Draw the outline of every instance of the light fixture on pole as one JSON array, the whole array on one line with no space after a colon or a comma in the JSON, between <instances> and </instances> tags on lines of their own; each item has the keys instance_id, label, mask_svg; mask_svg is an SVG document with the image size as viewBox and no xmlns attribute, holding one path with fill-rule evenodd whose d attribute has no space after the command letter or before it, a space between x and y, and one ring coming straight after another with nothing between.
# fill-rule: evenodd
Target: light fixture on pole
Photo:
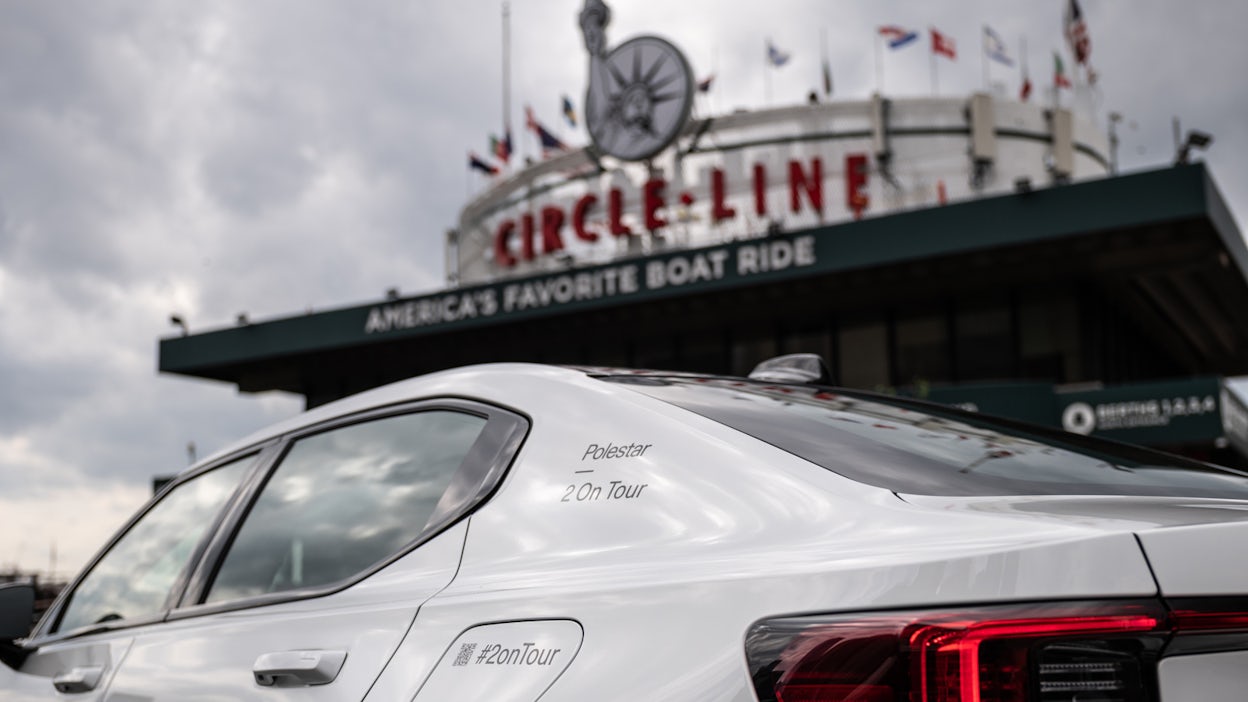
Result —
<instances>
[{"instance_id":1,"label":"light fixture on pole","mask_svg":"<svg viewBox=\"0 0 1248 702\"><path fill-rule=\"evenodd\" d=\"M1213 136L1209 133L1196 130L1189 130L1185 140L1179 149L1176 158L1176 165L1188 163L1191 150L1194 148L1204 150L1213 142Z\"/></svg>"}]
</instances>

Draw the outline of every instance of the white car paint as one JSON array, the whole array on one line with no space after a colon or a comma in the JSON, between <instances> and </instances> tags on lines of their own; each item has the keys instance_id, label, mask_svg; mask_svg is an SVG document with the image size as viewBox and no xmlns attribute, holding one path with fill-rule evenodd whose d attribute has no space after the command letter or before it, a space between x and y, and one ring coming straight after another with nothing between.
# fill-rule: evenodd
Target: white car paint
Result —
<instances>
[{"instance_id":1,"label":"white car paint","mask_svg":"<svg viewBox=\"0 0 1248 702\"><path fill-rule=\"evenodd\" d=\"M454 582L422 609L415 631L457 632L480 621L573 616L585 627L585 642L577 660L542 699L752 700L753 692L741 661L743 631L760 618L796 613L842 611L938 604L1100 596L1126 597L1154 595L1157 589L1132 535L1077 526L914 509L889 491L853 482L761 442L741 442L739 432L670 405L575 374L561 374L557 386L543 389L544 404L533 415L533 431L501 491L473 517L462 567ZM588 445L609 440L653 445L643 457L612 462L581 460ZM647 485L635 499L564 500L571 486L603 484ZM499 377L489 382L496 398L518 406L532 390ZM445 648L446 633L399 649L397 664L418 647ZM602 670L613 670L608 698L603 698ZM618 402L595 401L603 393L619 394ZM389 688L383 687L368 699L388 699Z\"/></svg>"},{"instance_id":2,"label":"white car paint","mask_svg":"<svg viewBox=\"0 0 1248 702\"><path fill-rule=\"evenodd\" d=\"M1213 548L1243 535L1248 505L1238 501L1167 498L952 498L904 495L856 482L704 417L577 370L505 363L438 373L370 391L289 420L223 450L220 456L317 421L417 398L448 396L476 398L524 412L531 430L498 491L468 519L362 582L334 595L268 607L201 616L137 628L101 641L134 642L112 681L104 700L403 700L476 699L557 702L593 700L659 700L749 702L756 698L743 657L743 636L758 620L791 615L1035 601L1156 597L1160 594L1243 594L1248 581L1234 563L1211 564ZM326 686L278 689L256 686L250 666L265 652L303 650L346 650L343 674ZM453 664L466 643L577 652L548 665L500 666L467 684L468 667ZM1177 663L1162 678L1168 702L1179 699L1194 676ZM18 684L0 668L0 690L31 689ZM1248 682L1242 667L1220 666L1221 675ZM59 644L42 648L33 660L47 664ZM88 635L68 648L101 645ZM608 458L607 446L626 448Z\"/></svg>"},{"instance_id":3,"label":"white car paint","mask_svg":"<svg viewBox=\"0 0 1248 702\"><path fill-rule=\"evenodd\" d=\"M107 700L176 700L216 699L240 702L283 700L317 702L335 702L347 695L364 696L409 628L421 603L449 583L455 573L467 527L462 523L429 542L405 559L402 568L389 569L346 590L324 597L181 619L136 630L132 649L112 682ZM252 672L261 656L302 651L345 652L344 666L330 685L261 687Z\"/></svg>"}]
</instances>

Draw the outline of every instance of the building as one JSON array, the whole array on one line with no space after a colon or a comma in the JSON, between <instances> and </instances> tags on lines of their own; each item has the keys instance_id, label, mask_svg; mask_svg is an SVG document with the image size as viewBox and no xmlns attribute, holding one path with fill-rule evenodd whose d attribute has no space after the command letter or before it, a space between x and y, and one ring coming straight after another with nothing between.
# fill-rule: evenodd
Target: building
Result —
<instances>
[{"instance_id":1,"label":"building","mask_svg":"<svg viewBox=\"0 0 1248 702\"><path fill-rule=\"evenodd\" d=\"M802 350L829 359L835 384L905 394L1162 447L1231 464L1248 454L1248 413L1222 379L1248 373L1248 249L1205 167L1187 164L1121 176L1112 174L1112 140L1074 111L990 97L885 99L803 105L705 118L690 117L694 82L680 51L660 39L640 37L592 56L586 114L592 144L512 172L467 204L447 242L448 288L434 293L161 339L159 370L232 383L245 392L280 390L301 394L310 406L413 375L476 362L511 361L646 367L742 375L767 357ZM635 82L596 82L611 71ZM669 90L661 105L654 84Z\"/></svg>"}]
</instances>

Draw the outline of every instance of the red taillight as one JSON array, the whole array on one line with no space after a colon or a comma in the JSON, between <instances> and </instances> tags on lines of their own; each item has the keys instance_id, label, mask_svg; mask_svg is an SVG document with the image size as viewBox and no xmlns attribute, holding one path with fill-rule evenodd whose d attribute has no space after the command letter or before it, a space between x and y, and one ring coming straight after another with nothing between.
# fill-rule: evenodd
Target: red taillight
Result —
<instances>
[{"instance_id":1,"label":"red taillight","mask_svg":"<svg viewBox=\"0 0 1248 702\"><path fill-rule=\"evenodd\" d=\"M935 624L914 624L907 633L906 647L918 661L918 680L930 681L914 700L923 702L1024 702L1029 683L1028 654L1034 642L1054 640L1062 641L1087 637L1156 631L1162 622L1157 616L1123 614L1115 616L1068 616L1064 617L1003 619ZM998 649L988 661L982 661L981 651L988 642L996 643Z\"/></svg>"},{"instance_id":2,"label":"red taillight","mask_svg":"<svg viewBox=\"0 0 1248 702\"><path fill-rule=\"evenodd\" d=\"M1186 632L1240 630L1248 630L1248 613L1238 612L1204 611L1190 610L1177 610L1171 615L1177 629Z\"/></svg>"},{"instance_id":3,"label":"red taillight","mask_svg":"<svg viewBox=\"0 0 1248 702\"><path fill-rule=\"evenodd\" d=\"M1056 702L1091 699L1113 702L1141 702L1152 699L1140 661L1155 655L1168 632L1162 607L1152 602L1127 603L1070 603L840 617L805 617L766 621L754 627L747 640L747 652L760 700L780 702Z\"/></svg>"}]
</instances>

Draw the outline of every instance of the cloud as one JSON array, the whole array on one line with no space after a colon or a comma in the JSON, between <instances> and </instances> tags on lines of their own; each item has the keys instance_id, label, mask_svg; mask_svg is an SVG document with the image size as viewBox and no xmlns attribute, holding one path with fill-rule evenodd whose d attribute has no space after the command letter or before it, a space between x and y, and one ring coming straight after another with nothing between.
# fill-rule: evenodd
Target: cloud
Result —
<instances>
[{"instance_id":1,"label":"cloud","mask_svg":"<svg viewBox=\"0 0 1248 702\"><path fill-rule=\"evenodd\" d=\"M76 573L129 517L151 497L150 488L139 484L113 485L103 488L95 485L67 484L55 494L13 497L7 495L0 497L0 510L10 526L20 525L24 528L9 528L0 533L0 571L18 567L65 579ZM11 445L0 443L0 450L13 449Z\"/></svg>"},{"instance_id":2,"label":"cloud","mask_svg":"<svg viewBox=\"0 0 1248 702\"><path fill-rule=\"evenodd\" d=\"M255 320L378 299L389 286L410 293L435 289L443 282L443 234L482 182L464 170L467 150L485 152L488 136L502 130L500 3L496 0L432 3L373 0L351 3L266 2L154 3L138 0L62 0L7 4L0 35L0 337L0 511L54 531L69 564L71 514L84 542L96 543L147 495L150 477L184 466L188 440L205 453L299 408L298 399L283 396L241 397L229 385L156 375L155 343L176 311L197 331L228 323L244 310ZM794 54L792 63L767 75L774 105L798 102L818 84L825 34L838 98L861 99L877 88L876 26L898 22L924 32L933 25L957 39L959 59L938 65L941 94L962 94L982 88L979 34L987 22L1014 46L1026 34L1030 72L1041 96L1051 74L1051 51L1061 48L1060 3L883 1L864 3L613 0L612 44L642 33L664 34L684 49L698 78L715 73L715 89L701 107L717 113L764 104L763 41L769 37ZM1125 168L1164 166L1172 156L1171 119L1215 134L1206 158L1236 215L1248 215L1248 172L1237 156L1248 150L1248 95L1234 71L1248 63L1248 47L1239 37L1248 8L1207 0L1118 3L1084 0L1103 97L1095 116L1123 112L1121 159ZM559 125L559 99L583 96L586 60L576 21L580 0L512 0L512 129L521 153L537 153L520 115L526 103L551 125ZM880 56L888 94L927 95L932 87L926 42ZM13 558L41 567L46 545L33 536L25 547L0 541L0 565ZM994 68L993 79L1016 91L1018 74ZM560 136L583 144L584 135L570 130Z\"/></svg>"}]
</instances>

